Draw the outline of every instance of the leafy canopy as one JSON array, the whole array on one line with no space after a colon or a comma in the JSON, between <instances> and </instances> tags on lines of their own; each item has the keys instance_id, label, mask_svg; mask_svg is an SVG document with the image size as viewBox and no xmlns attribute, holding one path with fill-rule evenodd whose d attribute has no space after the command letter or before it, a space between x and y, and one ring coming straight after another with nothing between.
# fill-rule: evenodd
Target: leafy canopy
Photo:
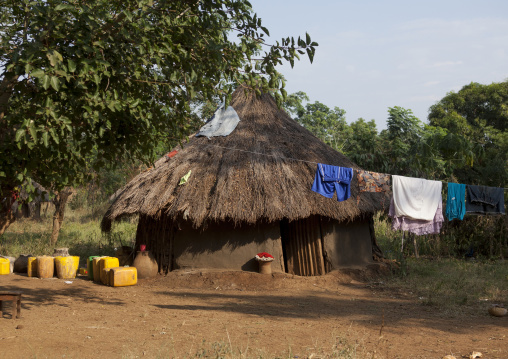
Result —
<instances>
[{"instance_id":1,"label":"leafy canopy","mask_svg":"<svg viewBox=\"0 0 508 359\"><path fill-rule=\"evenodd\" d=\"M153 160L155 155L154 143L182 137L187 132L192 114L192 101L198 97L208 101L217 96L227 97L231 95L234 83L258 92L277 88L275 95L280 104L285 93L284 84L274 67L284 61L293 62L306 52L312 62L317 43L312 42L308 34L302 39L286 38L268 45L263 38L268 32L247 1L243 0L136 0L1 0L0 5L0 185L2 198L28 178L32 178L47 187L59 188L88 181L92 169L97 170L122 158Z\"/></svg>"},{"instance_id":2,"label":"leafy canopy","mask_svg":"<svg viewBox=\"0 0 508 359\"><path fill-rule=\"evenodd\" d=\"M397 106L388 108L387 129L378 134L374 120L367 122L361 118L350 124L346 122L345 111L337 107L333 110L318 102L303 104L310 99L303 91L289 95L284 104L287 111L301 124L330 146L343 153L360 166L366 169L378 172L451 181L463 183L505 187L508 177L508 133L506 125L508 121L508 81L488 85L470 84L465 86L457 93L451 92L429 110L429 124L422 123L410 110Z\"/></svg>"}]
</instances>

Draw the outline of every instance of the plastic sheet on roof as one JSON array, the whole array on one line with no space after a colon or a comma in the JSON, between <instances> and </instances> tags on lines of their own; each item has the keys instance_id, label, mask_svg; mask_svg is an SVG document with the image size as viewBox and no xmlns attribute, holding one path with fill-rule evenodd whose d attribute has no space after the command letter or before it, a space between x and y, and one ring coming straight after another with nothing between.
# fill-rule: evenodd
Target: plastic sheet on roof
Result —
<instances>
[{"instance_id":1,"label":"plastic sheet on roof","mask_svg":"<svg viewBox=\"0 0 508 359\"><path fill-rule=\"evenodd\" d=\"M205 136L210 139L211 137L224 136L228 136L236 127L240 120L238 115L232 106L225 108L223 103L216 111L213 116L199 131L196 135L196 137Z\"/></svg>"}]
</instances>

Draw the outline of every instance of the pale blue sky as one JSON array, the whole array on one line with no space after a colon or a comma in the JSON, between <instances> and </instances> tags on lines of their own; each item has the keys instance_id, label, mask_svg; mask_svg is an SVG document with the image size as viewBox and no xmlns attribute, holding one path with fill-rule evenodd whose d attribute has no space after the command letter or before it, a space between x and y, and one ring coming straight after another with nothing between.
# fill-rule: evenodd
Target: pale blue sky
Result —
<instances>
[{"instance_id":1,"label":"pale blue sky","mask_svg":"<svg viewBox=\"0 0 508 359\"><path fill-rule=\"evenodd\" d=\"M295 0L250 0L253 8L270 32L269 43L287 36L304 36L307 31L318 44L313 65L307 58L295 63L294 70L287 64L278 69L287 77L287 92L291 93L302 90L309 95L311 102L319 101L332 108L336 106L346 110L346 118L349 123L361 117L367 120L375 119L379 130L386 128L387 113L388 107L399 106L413 110L414 114L426 123L428 108L452 90L456 91L472 81L486 84L508 80L508 0L463 1L451 0L402 1L398 0L369 1Z\"/></svg>"}]
</instances>

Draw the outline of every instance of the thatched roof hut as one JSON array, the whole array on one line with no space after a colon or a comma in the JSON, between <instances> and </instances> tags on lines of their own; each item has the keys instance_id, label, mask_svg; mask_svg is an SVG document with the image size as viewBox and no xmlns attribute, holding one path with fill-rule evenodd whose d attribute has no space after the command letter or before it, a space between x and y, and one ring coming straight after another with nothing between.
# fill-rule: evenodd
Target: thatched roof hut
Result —
<instances>
[{"instance_id":1,"label":"thatched roof hut","mask_svg":"<svg viewBox=\"0 0 508 359\"><path fill-rule=\"evenodd\" d=\"M353 229L365 236L365 224L381 204L380 196L362 193L357 204L358 189L354 182L351 187L351 199L343 202L326 198L310 190L314 178L317 162L356 169L360 168L343 155L329 147L279 109L271 95L265 93L259 97L239 89L233 95L231 103L241 120L235 130L227 137L192 137L173 158L164 157L157 161L152 168L140 174L124 187L103 218L102 229L109 232L113 221L125 216L140 215L136 244L150 242L148 246L158 257L160 268L166 271L185 266L192 266L199 261L198 254L213 253L214 249L207 248L207 240L218 251L231 247L233 251L244 246L244 242L252 241L258 244L256 248L278 251L286 235L297 230L315 231L322 252L325 232L341 232L337 226L345 227L361 223L363 227ZM270 229L271 248L262 247L264 241L248 233L260 230ZM286 249L282 248L276 265L288 272L288 258L283 258ZM325 259L311 273L318 274L330 268ZM188 260L178 264L177 249L188 253ZM190 234L182 242L188 243L178 249L178 237L182 232ZM187 183L179 186L179 181L188 171L192 171ZM221 233L219 243L211 237L211 233ZM202 244L193 243L198 236ZM369 231L368 245L371 251Z\"/></svg>"},{"instance_id":2,"label":"thatched roof hut","mask_svg":"<svg viewBox=\"0 0 508 359\"><path fill-rule=\"evenodd\" d=\"M49 191L45 189L42 185L32 180L31 184L35 189L35 197L29 202L27 202L29 197L25 186L22 186L19 195L22 203L20 208L18 201L16 201L12 204L11 209L17 218L33 218L39 220L41 219L41 207L42 203L47 203L51 202Z\"/></svg>"}]
</instances>

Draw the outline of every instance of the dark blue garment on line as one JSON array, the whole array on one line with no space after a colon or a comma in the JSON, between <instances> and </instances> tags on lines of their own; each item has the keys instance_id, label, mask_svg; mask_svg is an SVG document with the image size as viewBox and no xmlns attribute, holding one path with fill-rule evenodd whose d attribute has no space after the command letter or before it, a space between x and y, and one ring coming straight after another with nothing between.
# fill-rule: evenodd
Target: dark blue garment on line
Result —
<instances>
[{"instance_id":1,"label":"dark blue garment on line","mask_svg":"<svg viewBox=\"0 0 508 359\"><path fill-rule=\"evenodd\" d=\"M500 188L474 185L467 185L466 210L467 213L484 214L505 214L504 201L504 189Z\"/></svg>"},{"instance_id":2,"label":"dark blue garment on line","mask_svg":"<svg viewBox=\"0 0 508 359\"><path fill-rule=\"evenodd\" d=\"M466 184L448 183L448 194L446 208L446 215L449 221L455 218L463 220L466 210L465 204L465 200Z\"/></svg>"},{"instance_id":3,"label":"dark blue garment on line","mask_svg":"<svg viewBox=\"0 0 508 359\"><path fill-rule=\"evenodd\" d=\"M337 201L344 201L351 197L350 184L353 176L353 172L352 168L341 167L328 165L319 163L317 166L315 177L311 190L320 194L328 198L332 198L335 192L337 192Z\"/></svg>"}]
</instances>

